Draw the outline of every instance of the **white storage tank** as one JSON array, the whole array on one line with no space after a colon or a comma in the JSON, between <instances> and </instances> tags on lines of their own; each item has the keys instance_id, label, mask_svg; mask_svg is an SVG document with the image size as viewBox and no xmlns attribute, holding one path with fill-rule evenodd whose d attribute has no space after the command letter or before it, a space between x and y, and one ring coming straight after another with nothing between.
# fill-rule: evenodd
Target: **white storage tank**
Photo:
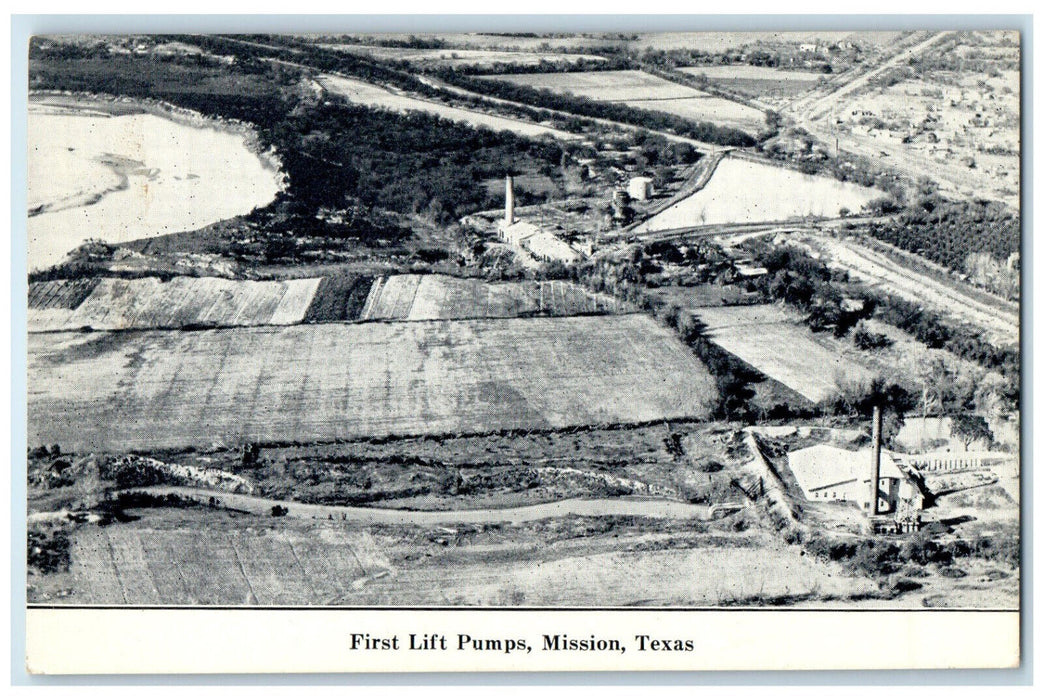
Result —
<instances>
[{"instance_id":1,"label":"white storage tank","mask_svg":"<svg viewBox=\"0 0 1044 700\"><path fill-rule=\"evenodd\" d=\"M628 192L631 198L635 200L644 201L650 198L654 194L653 182L652 178L641 176L630 178L628 188Z\"/></svg>"}]
</instances>

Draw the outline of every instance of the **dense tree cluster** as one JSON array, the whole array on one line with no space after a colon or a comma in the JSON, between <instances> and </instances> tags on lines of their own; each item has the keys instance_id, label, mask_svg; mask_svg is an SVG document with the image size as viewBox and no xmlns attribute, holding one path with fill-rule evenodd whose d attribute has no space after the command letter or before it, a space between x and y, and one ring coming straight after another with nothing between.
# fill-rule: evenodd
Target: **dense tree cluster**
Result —
<instances>
[{"instance_id":1,"label":"dense tree cluster","mask_svg":"<svg viewBox=\"0 0 1044 700\"><path fill-rule=\"evenodd\" d=\"M963 271L969 253L985 253L1002 262L1021 248L1021 224L1019 216L998 203L978 200L955 202L946 200L937 195L929 195L910 203L891 221L871 224L866 231L872 236L917 254L955 271Z\"/></svg>"}]
</instances>

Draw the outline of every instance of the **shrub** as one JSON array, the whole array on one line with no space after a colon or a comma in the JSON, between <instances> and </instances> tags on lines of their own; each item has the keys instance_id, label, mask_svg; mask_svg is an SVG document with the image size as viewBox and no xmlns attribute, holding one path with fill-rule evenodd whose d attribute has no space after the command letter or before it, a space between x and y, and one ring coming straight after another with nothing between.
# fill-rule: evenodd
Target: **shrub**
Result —
<instances>
[{"instance_id":1,"label":"shrub","mask_svg":"<svg viewBox=\"0 0 1044 700\"><path fill-rule=\"evenodd\" d=\"M863 350L870 350L884 348L889 346L893 343L888 337L882 334L874 333L866 329L861 321L856 327L853 336L853 340L856 346Z\"/></svg>"},{"instance_id":2,"label":"shrub","mask_svg":"<svg viewBox=\"0 0 1044 700\"><path fill-rule=\"evenodd\" d=\"M27 539L27 563L28 567L41 573L63 572L69 570L70 560L70 533L67 529L60 527L50 528L42 527L29 529Z\"/></svg>"},{"instance_id":3,"label":"shrub","mask_svg":"<svg viewBox=\"0 0 1044 700\"><path fill-rule=\"evenodd\" d=\"M903 593L918 590L923 587L921 583L910 579L902 578L895 581L892 585L892 590L897 593Z\"/></svg>"}]
</instances>

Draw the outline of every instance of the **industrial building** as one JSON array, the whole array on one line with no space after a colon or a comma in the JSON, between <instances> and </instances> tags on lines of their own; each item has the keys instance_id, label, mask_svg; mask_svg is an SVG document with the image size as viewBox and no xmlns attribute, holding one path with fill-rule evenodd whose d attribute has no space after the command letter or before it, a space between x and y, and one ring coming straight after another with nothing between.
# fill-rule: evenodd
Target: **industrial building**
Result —
<instances>
[{"instance_id":1,"label":"industrial building","mask_svg":"<svg viewBox=\"0 0 1044 700\"><path fill-rule=\"evenodd\" d=\"M503 221L498 225L498 234L502 240L527 251L536 258L545 261L559 261L565 263L574 263L583 259L584 255L554 234L544 230L535 224L515 220L514 209L513 177L507 176L505 184L505 213Z\"/></svg>"},{"instance_id":2,"label":"industrial building","mask_svg":"<svg viewBox=\"0 0 1044 700\"><path fill-rule=\"evenodd\" d=\"M869 510L871 468L874 460L873 449L851 451L828 445L817 445L789 453L789 466L804 494L809 500L818 501L854 502L865 510ZM921 491L900 467L894 456L890 452L881 451L877 484L878 501L876 514L896 513L909 508L919 510L923 504Z\"/></svg>"},{"instance_id":3,"label":"industrial building","mask_svg":"<svg viewBox=\"0 0 1044 700\"><path fill-rule=\"evenodd\" d=\"M924 472L947 472L976 470L993 467L1015 461L1013 456L1005 453L997 452L961 452L939 451L907 456L903 457L905 463Z\"/></svg>"}]
</instances>

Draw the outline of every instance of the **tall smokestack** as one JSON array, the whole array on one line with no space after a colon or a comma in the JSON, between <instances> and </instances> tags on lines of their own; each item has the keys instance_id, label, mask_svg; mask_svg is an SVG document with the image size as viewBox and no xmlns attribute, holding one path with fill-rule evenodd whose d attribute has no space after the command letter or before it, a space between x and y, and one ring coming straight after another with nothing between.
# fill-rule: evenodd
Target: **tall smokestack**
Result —
<instances>
[{"instance_id":1,"label":"tall smokestack","mask_svg":"<svg viewBox=\"0 0 1044 700\"><path fill-rule=\"evenodd\" d=\"M880 407L875 405L873 409L872 428L872 459L870 475L870 503L869 514L872 516L878 515L878 485L880 477L882 419Z\"/></svg>"},{"instance_id":2,"label":"tall smokestack","mask_svg":"<svg viewBox=\"0 0 1044 700\"><path fill-rule=\"evenodd\" d=\"M506 176L505 189L505 207L504 226L511 226L514 222L514 204L513 181L512 175Z\"/></svg>"}]
</instances>

